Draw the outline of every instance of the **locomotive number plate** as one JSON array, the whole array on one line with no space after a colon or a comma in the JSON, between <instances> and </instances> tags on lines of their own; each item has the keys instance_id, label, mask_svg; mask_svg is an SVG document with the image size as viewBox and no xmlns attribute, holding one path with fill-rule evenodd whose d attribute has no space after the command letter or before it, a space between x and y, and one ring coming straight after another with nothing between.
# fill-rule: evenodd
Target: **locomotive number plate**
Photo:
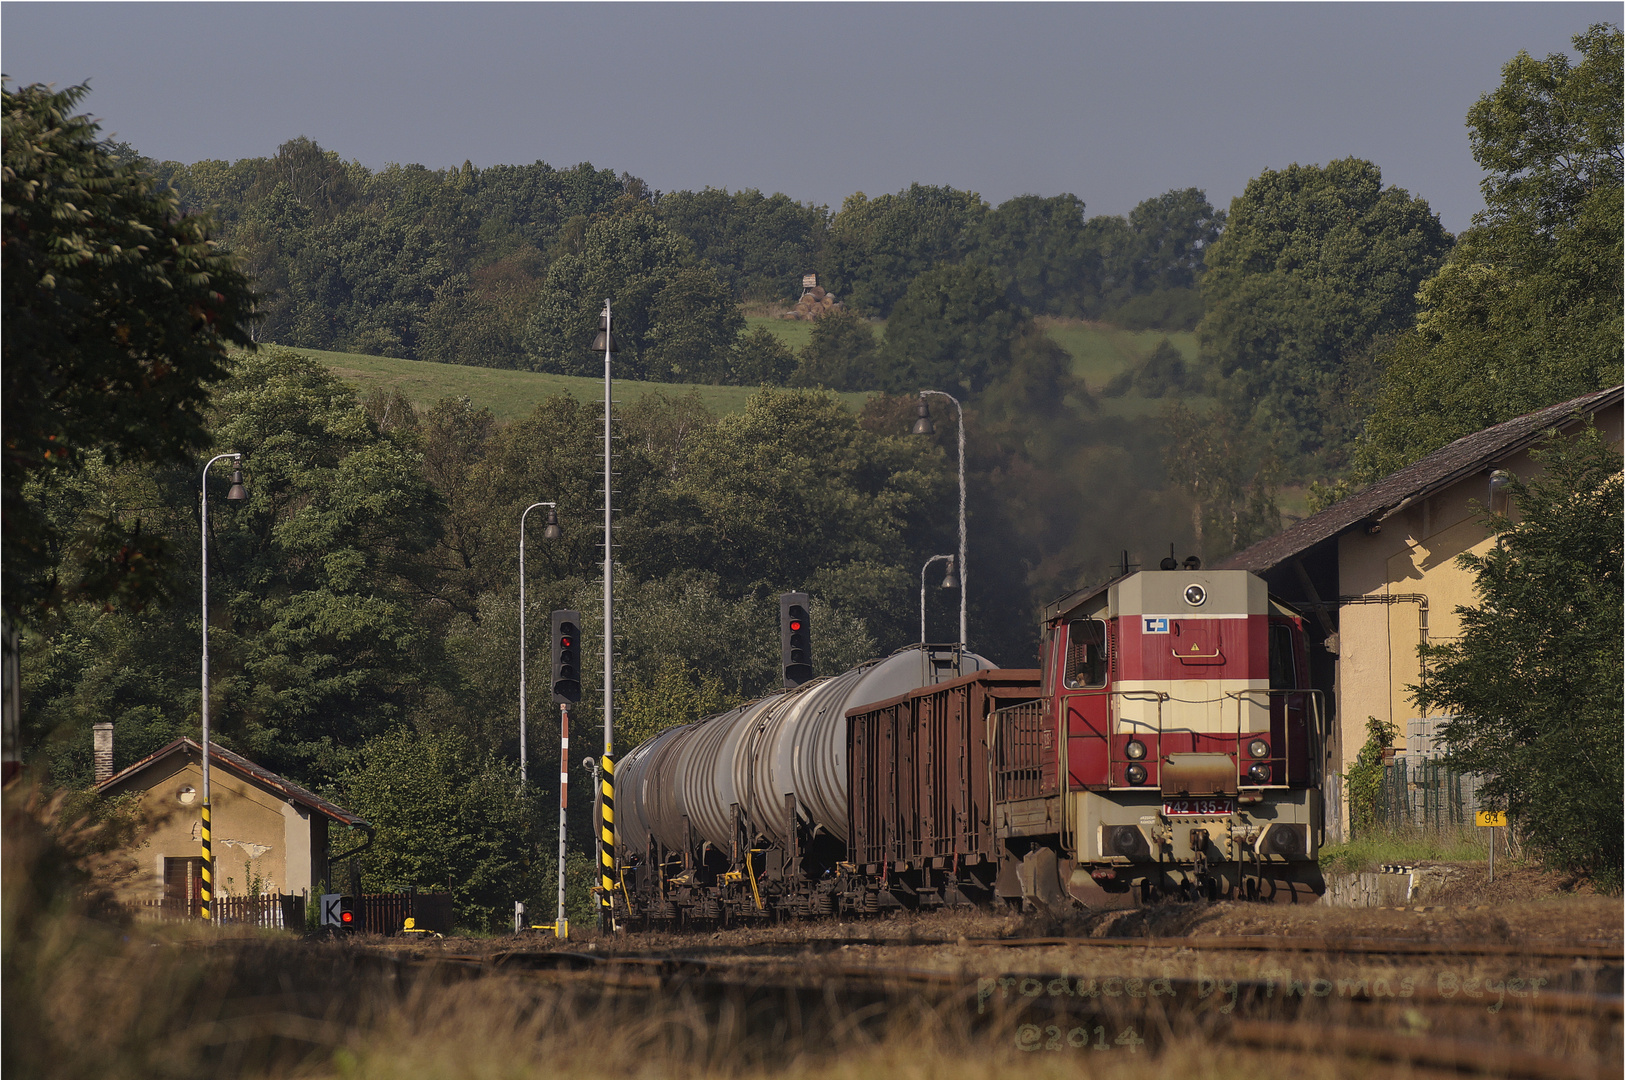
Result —
<instances>
[{"instance_id":1,"label":"locomotive number plate","mask_svg":"<svg viewBox=\"0 0 1625 1080\"><path fill-rule=\"evenodd\" d=\"M1234 812L1234 800L1228 797L1182 797L1164 799L1163 814L1168 817L1183 816L1228 816Z\"/></svg>"}]
</instances>

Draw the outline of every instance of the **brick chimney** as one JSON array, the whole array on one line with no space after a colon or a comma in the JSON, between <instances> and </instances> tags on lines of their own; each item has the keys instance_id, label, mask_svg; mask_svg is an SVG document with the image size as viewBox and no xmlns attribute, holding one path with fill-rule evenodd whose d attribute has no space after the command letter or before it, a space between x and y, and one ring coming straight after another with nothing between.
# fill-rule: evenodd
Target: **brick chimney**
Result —
<instances>
[{"instance_id":1,"label":"brick chimney","mask_svg":"<svg viewBox=\"0 0 1625 1080\"><path fill-rule=\"evenodd\" d=\"M110 722L97 722L93 727L94 780L99 784L114 775L113 756L113 745L114 725Z\"/></svg>"}]
</instances>

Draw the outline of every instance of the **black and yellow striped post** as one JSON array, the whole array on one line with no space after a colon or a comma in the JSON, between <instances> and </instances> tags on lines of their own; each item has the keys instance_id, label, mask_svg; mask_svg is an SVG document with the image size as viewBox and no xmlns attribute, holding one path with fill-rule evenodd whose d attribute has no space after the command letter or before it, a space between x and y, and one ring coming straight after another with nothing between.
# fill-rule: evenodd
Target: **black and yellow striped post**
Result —
<instances>
[{"instance_id":1,"label":"black and yellow striped post","mask_svg":"<svg viewBox=\"0 0 1625 1080\"><path fill-rule=\"evenodd\" d=\"M211 808L206 801L201 807L201 850L202 854L200 876L200 913L203 920L211 920L212 882L212 867Z\"/></svg>"},{"instance_id":2,"label":"black and yellow striped post","mask_svg":"<svg viewBox=\"0 0 1625 1080\"><path fill-rule=\"evenodd\" d=\"M613 779L613 759L607 754L601 757L600 792L600 842L599 846L600 866L599 913L601 928L609 929L615 884L614 824Z\"/></svg>"}]
</instances>

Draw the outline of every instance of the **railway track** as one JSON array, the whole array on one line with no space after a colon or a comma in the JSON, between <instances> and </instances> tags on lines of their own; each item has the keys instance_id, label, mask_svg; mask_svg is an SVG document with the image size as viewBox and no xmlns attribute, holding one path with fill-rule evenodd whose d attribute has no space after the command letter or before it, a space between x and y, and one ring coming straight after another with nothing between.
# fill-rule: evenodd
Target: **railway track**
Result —
<instances>
[{"instance_id":1,"label":"railway track","mask_svg":"<svg viewBox=\"0 0 1625 1080\"><path fill-rule=\"evenodd\" d=\"M1049 971L969 975L900 966L835 962L831 957L520 951L433 961L476 975L504 973L633 1009L681 1000L735 1029L850 1033L866 1024L913 1015L1027 1053L1090 1053L1127 1046L1158 1054L1164 1046L1192 1039L1289 1055L1364 1059L1414 1070L1529 1080L1593 1080L1618 1075L1625 1005L1619 993L1535 986L1534 982L1487 997L1428 983L1382 985L1376 977L1294 982L1287 972L1266 979L1092 977ZM1500 957L1601 961L1620 959L1620 949L1609 945L1536 946L1519 950L1471 943L1154 940L1154 948L1263 948L1325 955ZM1071 939L1003 939L997 945L1073 943Z\"/></svg>"},{"instance_id":2,"label":"railway track","mask_svg":"<svg viewBox=\"0 0 1625 1080\"><path fill-rule=\"evenodd\" d=\"M1418 956L1459 958L1498 957L1552 960L1590 960L1605 963L1625 962L1625 947L1612 943L1541 943L1439 942L1418 940L1320 937L1130 937L1100 938L1070 937L954 939L921 938L892 940L865 938L774 939L718 946L685 944L675 951L655 947L619 954L629 956L737 954L743 951L827 952L846 947L893 948L950 947L998 948L1071 947L1094 949L1136 949L1247 952L1310 953L1334 956Z\"/></svg>"}]
</instances>

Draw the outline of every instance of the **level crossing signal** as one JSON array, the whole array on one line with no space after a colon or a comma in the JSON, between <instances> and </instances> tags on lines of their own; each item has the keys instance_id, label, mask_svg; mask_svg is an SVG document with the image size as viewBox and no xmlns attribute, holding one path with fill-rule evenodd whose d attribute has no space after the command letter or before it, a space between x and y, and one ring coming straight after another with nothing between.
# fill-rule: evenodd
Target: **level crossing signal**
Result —
<instances>
[{"instance_id":1,"label":"level crossing signal","mask_svg":"<svg viewBox=\"0 0 1625 1080\"><path fill-rule=\"evenodd\" d=\"M785 688L797 687L812 678L809 611L810 599L806 593L793 592L781 594L780 601L781 645L781 661Z\"/></svg>"},{"instance_id":2,"label":"level crossing signal","mask_svg":"<svg viewBox=\"0 0 1625 1080\"><path fill-rule=\"evenodd\" d=\"M558 610L551 613L552 700L556 704L577 704L581 697L580 670L580 613L573 610Z\"/></svg>"}]
</instances>

